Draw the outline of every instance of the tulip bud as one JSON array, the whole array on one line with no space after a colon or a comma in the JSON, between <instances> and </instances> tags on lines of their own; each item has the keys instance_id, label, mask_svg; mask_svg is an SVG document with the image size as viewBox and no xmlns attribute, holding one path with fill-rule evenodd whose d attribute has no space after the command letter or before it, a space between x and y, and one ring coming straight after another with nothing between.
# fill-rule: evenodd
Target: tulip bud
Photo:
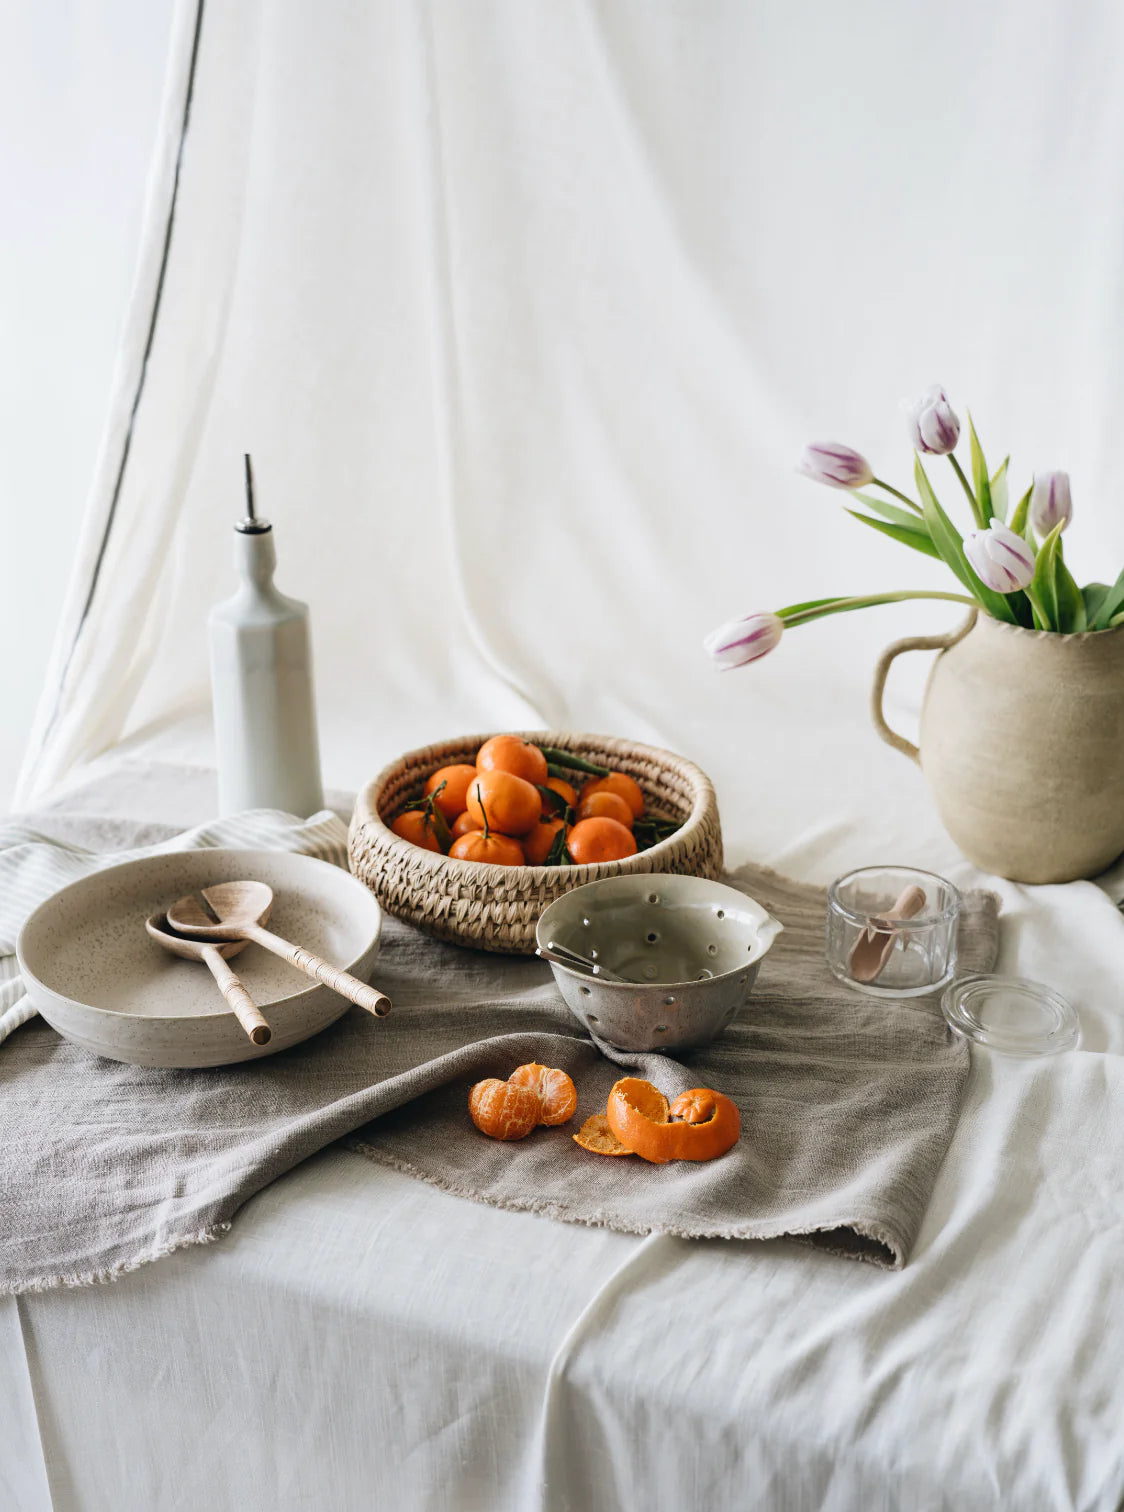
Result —
<instances>
[{"instance_id":1,"label":"tulip bud","mask_svg":"<svg viewBox=\"0 0 1124 1512\"><path fill-rule=\"evenodd\" d=\"M798 470L815 481L834 487L848 490L865 487L873 481L874 475L869 462L855 450L840 444L822 443L806 446Z\"/></svg>"},{"instance_id":2,"label":"tulip bud","mask_svg":"<svg viewBox=\"0 0 1124 1512\"><path fill-rule=\"evenodd\" d=\"M909 410L910 433L915 450L936 455L946 455L952 452L957 444L960 432L960 420L951 407L947 396L941 386L933 386Z\"/></svg>"},{"instance_id":3,"label":"tulip bud","mask_svg":"<svg viewBox=\"0 0 1124 1512\"><path fill-rule=\"evenodd\" d=\"M1026 587L1032 580L1035 570L1035 556L1027 542L997 519L992 518L989 529L972 532L964 538L964 552L976 573L985 585L997 592L1007 594Z\"/></svg>"},{"instance_id":4,"label":"tulip bud","mask_svg":"<svg viewBox=\"0 0 1124 1512\"><path fill-rule=\"evenodd\" d=\"M727 670L758 659L774 649L780 640L784 629L784 622L774 613L760 612L730 621L709 634L704 641L704 648L716 663L719 670Z\"/></svg>"},{"instance_id":5,"label":"tulip bud","mask_svg":"<svg viewBox=\"0 0 1124 1512\"><path fill-rule=\"evenodd\" d=\"M1029 516L1034 529L1040 537L1045 537L1060 524L1063 530L1072 517L1072 505L1069 476L1065 471L1056 471L1035 476L1029 509Z\"/></svg>"}]
</instances>

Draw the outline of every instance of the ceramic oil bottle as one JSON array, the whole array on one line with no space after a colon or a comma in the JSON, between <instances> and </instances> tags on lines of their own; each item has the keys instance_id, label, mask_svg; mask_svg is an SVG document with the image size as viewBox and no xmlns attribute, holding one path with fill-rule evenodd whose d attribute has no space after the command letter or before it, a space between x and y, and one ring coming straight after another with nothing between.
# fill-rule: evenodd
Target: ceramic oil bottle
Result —
<instances>
[{"instance_id":1,"label":"ceramic oil bottle","mask_svg":"<svg viewBox=\"0 0 1124 1512\"><path fill-rule=\"evenodd\" d=\"M317 734L307 605L281 594L273 582L276 554L272 525L256 514L250 457L245 457L248 515L235 525L235 565L240 584L234 596L213 608L209 621L210 658L221 814L230 814L257 808L279 809L305 818L324 807Z\"/></svg>"}]
</instances>

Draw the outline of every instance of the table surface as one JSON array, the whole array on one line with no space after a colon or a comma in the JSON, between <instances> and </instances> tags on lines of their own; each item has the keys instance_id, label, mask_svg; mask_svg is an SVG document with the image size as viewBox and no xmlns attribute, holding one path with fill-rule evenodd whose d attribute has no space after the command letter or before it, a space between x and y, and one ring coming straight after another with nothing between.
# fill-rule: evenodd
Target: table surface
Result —
<instances>
[{"instance_id":1,"label":"table surface","mask_svg":"<svg viewBox=\"0 0 1124 1512\"><path fill-rule=\"evenodd\" d=\"M1124 959L1124 924L1108 892L1089 884L1033 889L1004 884L1003 968L1053 983L1079 1007L1084 1037L1080 1050L1039 1064L975 1054L966 1105L911 1263L898 1274L818 1254L797 1244L642 1239L465 1202L333 1147L254 1197L219 1243L181 1251L109 1285L0 1299L0 1506L26 1512L159 1512L194 1507L342 1512L392 1505L405 1509L622 1509L642 1505L831 1512L854 1509L1119 1509L1124 1492L1124 1215L1119 1193L1124 1159L1124 1017L1117 984ZM95 843L126 816L154 838L204 817L213 803L210 774L135 760L113 764L38 821ZM818 866L833 859L830 837L814 847ZM956 881L980 880L961 864Z\"/></svg>"}]
</instances>

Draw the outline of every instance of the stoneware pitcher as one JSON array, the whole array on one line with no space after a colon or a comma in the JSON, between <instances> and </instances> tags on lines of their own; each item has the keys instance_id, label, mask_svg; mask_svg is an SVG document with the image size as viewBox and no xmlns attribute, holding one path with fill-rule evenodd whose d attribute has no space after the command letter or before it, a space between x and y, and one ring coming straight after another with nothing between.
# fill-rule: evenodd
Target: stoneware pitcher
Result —
<instances>
[{"instance_id":1,"label":"stoneware pitcher","mask_svg":"<svg viewBox=\"0 0 1124 1512\"><path fill-rule=\"evenodd\" d=\"M950 635L903 639L887 648L876 668L870 708L875 727L887 742L921 764L945 828L966 856L982 869L1022 883L1054 883L1095 876L1124 851L1124 628L1077 634L1033 631L973 613L965 625ZM939 650L926 690L920 725L920 749L888 727L881 707L888 669L897 655L909 650Z\"/></svg>"}]
</instances>

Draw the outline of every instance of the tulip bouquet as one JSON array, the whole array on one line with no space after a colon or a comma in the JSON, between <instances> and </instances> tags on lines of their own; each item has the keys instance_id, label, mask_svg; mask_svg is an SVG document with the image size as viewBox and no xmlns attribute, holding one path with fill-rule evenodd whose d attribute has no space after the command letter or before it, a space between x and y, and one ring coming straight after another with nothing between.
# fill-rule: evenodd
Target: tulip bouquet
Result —
<instances>
[{"instance_id":1,"label":"tulip bouquet","mask_svg":"<svg viewBox=\"0 0 1124 1512\"><path fill-rule=\"evenodd\" d=\"M824 598L791 605L774 612L757 612L728 622L706 637L705 648L720 668L727 669L761 658L776 646L785 630L832 614L911 599L940 599L980 608L997 620L1034 629L1062 633L1105 630L1124 623L1124 571L1112 586L1097 582L1080 589L1065 564L1061 537L1073 514L1069 481L1065 471L1037 474L1008 517L1008 458L991 474L969 415L971 480L955 455L962 425L942 388L934 387L908 411L914 455L915 500L877 477L864 456L844 445L819 444L807 446L799 470L818 483L848 491L858 507L847 509L854 518L908 547L945 562L965 592L907 590L869 596ZM946 456L966 497L974 528L963 537L939 502L922 461L922 455Z\"/></svg>"}]
</instances>

